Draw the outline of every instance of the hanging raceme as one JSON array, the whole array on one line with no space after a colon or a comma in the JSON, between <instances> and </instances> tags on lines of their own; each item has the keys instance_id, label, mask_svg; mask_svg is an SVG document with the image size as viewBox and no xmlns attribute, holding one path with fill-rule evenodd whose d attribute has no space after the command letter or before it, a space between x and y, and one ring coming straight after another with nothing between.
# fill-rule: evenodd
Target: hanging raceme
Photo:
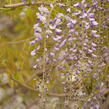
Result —
<instances>
[{"instance_id":1,"label":"hanging raceme","mask_svg":"<svg viewBox=\"0 0 109 109\"><path fill-rule=\"evenodd\" d=\"M30 42L31 45L37 44L37 46L31 53L31 55L36 57L36 59L34 67L37 71L38 68L40 70L45 69L41 72L45 74L45 82L46 80L50 82L51 76L51 75L54 71L58 75L62 74L64 78L62 82L62 85L64 85L64 90L62 91L70 95L64 99L69 100L74 99L74 89L73 84L79 85L77 81L81 81L83 78L83 81L90 76L90 78L94 79L98 79L97 75L98 69L97 70L100 57L98 53L99 51L98 47L99 45L100 34L98 30L99 26L99 24L97 20L96 19L95 10L98 4L98 1L96 1L92 0L92 4L90 4L85 0L80 1L82 2L77 2L77 3L73 5L74 10L71 9L73 8L67 8L61 4L56 7L60 7L60 9L64 9L61 7L65 7L64 8L65 13L61 13L59 12L55 14L54 18L49 17L51 16L49 15L53 13L48 9L55 6L52 3L50 6L46 7L45 8L42 4L38 9L39 12L36 13L37 19L37 24L34 25L34 38L35 39ZM46 74L48 74L50 78L46 78ZM49 68L50 69L46 70L48 66ZM85 94L79 94L82 96ZM77 92L77 96L78 94L80 92ZM60 79L61 81L61 76ZM89 90L91 89L86 89Z\"/></svg>"}]
</instances>

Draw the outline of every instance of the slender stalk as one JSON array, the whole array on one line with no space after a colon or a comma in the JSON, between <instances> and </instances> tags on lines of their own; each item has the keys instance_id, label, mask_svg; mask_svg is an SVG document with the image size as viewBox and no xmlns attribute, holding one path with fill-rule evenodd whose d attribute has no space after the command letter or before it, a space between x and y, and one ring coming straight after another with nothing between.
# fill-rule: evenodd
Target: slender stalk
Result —
<instances>
[{"instance_id":1,"label":"slender stalk","mask_svg":"<svg viewBox=\"0 0 109 109\"><path fill-rule=\"evenodd\" d=\"M43 59L43 81L42 79L43 84L42 91L43 89L42 94L42 98L43 100L46 99L45 84L46 86L45 82L46 70L46 48L47 50L46 45L46 32L44 30L44 43L43 48L44 46ZM47 23L45 29L47 29L49 25L49 22L51 14L55 6L53 6L51 9L47 19ZM43 109L45 106L45 100L43 103ZM54 0L53 3L54 4L55 4L56 0Z\"/></svg>"},{"instance_id":2,"label":"slender stalk","mask_svg":"<svg viewBox=\"0 0 109 109\"><path fill-rule=\"evenodd\" d=\"M29 2L25 3L21 2L21 3L12 4L10 1L11 4L7 4L2 7L5 8L15 8L23 6L34 5L42 5L40 4L45 5L50 5L51 2L42 2L30 3Z\"/></svg>"}]
</instances>

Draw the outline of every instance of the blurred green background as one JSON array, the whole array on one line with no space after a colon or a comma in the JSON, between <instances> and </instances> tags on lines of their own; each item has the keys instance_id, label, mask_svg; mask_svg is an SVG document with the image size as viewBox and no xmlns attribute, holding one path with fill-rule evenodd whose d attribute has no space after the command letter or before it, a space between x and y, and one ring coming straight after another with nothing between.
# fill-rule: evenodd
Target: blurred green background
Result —
<instances>
[{"instance_id":1,"label":"blurred green background","mask_svg":"<svg viewBox=\"0 0 109 109\"><path fill-rule=\"evenodd\" d=\"M7 4L21 3L22 2L26 0L24 0L0 0L0 109L41 109L42 100L40 98L39 100L38 92L33 90L34 88L35 90L35 85L37 84L37 80L41 80L39 76L36 76L35 79L31 77L36 73L32 67L33 63L32 61L33 59L30 55L30 53L33 48L34 47L29 45L30 40L32 40L34 34L33 25L37 23L36 16L37 9L39 5L21 6L22 7L12 8L3 8L4 5ZM49 96L46 105L46 109L70 109L71 107L64 107L64 98L54 96L54 97ZM105 29L105 31L101 26L101 35L104 37L101 37L102 42L101 46L105 46L109 47L109 28ZM49 87L56 86L52 89L51 87L51 91L55 91L61 93L63 92L63 88L60 84L60 81L57 79L51 83ZM101 13L102 17L106 21L106 25L109 27L109 4L106 4L105 7L107 11L103 13ZM107 64L106 68L104 69L105 75L103 75L102 80L108 82L109 65ZM59 0L58 2L62 3L73 4L78 1L66 0ZM40 2L53 2L53 0L41 0ZM39 2L38 0L27 0L25 1L30 2ZM57 8L54 12L62 11ZM54 73L54 78L58 77ZM73 104L72 103L72 109L74 109ZM103 23L102 20L101 23Z\"/></svg>"}]
</instances>

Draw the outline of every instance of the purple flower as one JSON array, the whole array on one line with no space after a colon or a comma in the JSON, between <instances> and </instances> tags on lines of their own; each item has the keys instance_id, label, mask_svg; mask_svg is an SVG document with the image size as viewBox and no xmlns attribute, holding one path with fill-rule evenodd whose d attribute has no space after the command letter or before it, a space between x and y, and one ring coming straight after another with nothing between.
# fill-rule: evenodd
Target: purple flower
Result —
<instances>
[{"instance_id":1,"label":"purple flower","mask_svg":"<svg viewBox=\"0 0 109 109\"><path fill-rule=\"evenodd\" d=\"M79 2L75 4L72 6L79 8L81 5Z\"/></svg>"},{"instance_id":2,"label":"purple flower","mask_svg":"<svg viewBox=\"0 0 109 109\"><path fill-rule=\"evenodd\" d=\"M78 70L76 70L76 74L80 74L80 71Z\"/></svg>"},{"instance_id":3,"label":"purple flower","mask_svg":"<svg viewBox=\"0 0 109 109\"><path fill-rule=\"evenodd\" d=\"M59 48L57 47L53 48L57 51L59 51Z\"/></svg>"},{"instance_id":4,"label":"purple flower","mask_svg":"<svg viewBox=\"0 0 109 109\"><path fill-rule=\"evenodd\" d=\"M85 25L85 29L89 29L90 27L89 23Z\"/></svg>"},{"instance_id":5,"label":"purple flower","mask_svg":"<svg viewBox=\"0 0 109 109\"><path fill-rule=\"evenodd\" d=\"M30 45L33 45L37 42L34 40L30 42Z\"/></svg>"},{"instance_id":6,"label":"purple flower","mask_svg":"<svg viewBox=\"0 0 109 109\"><path fill-rule=\"evenodd\" d=\"M67 40L68 39L64 39L64 41L62 41L62 42L59 46L59 47L63 47L65 44Z\"/></svg>"},{"instance_id":7,"label":"purple flower","mask_svg":"<svg viewBox=\"0 0 109 109\"><path fill-rule=\"evenodd\" d=\"M76 31L74 29L70 29L69 33L72 33Z\"/></svg>"},{"instance_id":8,"label":"purple flower","mask_svg":"<svg viewBox=\"0 0 109 109\"><path fill-rule=\"evenodd\" d=\"M83 21L82 21L85 25L85 29L89 29L90 27L89 22Z\"/></svg>"},{"instance_id":9,"label":"purple flower","mask_svg":"<svg viewBox=\"0 0 109 109\"><path fill-rule=\"evenodd\" d=\"M62 39L62 36L55 35L57 36L52 38L54 39L52 40L56 41L60 41L58 40Z\"/></svg>"},{"instance_id":10,"label":"purple flower","mask_svg":"<svg viewBox=\"0 0 109 109\"><path fill-rule=\"evenodd\" d=\"M54 33L50 30L46 30L46 34L49 34L47 35Z\"/></svg>"},{"instance_id":11,"label":"purple flower","mask_svg":"<svg viewBox=\"0 0 109 109\"><path fill-rule=\"evenodd\" d=\"M98 55L92 54L92 57L96 58L97 56Z\"/></svg>"},{"instance_id":12,"label":"purple flower","mask_svg":"<svg viewBox=\"0 0 109 109\"><path fill-rule=\"evenodd\" d=\"M91 22L93 26L97 26L98 24L98 22L94 20L95 21L91 21Z\"/></svg>"},{"instance_id":13,"label":"purple flower","mask_svg":"<svg viewBox=\"0 0 109 109\"><path fill-rule=\"evenodd\" d=\"M65 6L64 4L60 3L59 2L59 7L62 8Z\"/></svg>"},{"instance_id":14,"label":"purple flower","mask_svg":"<svg viewBox=\"0 0 109 109\"><path fill-rule=\"evenodd\" d=\"M72 24L76 24L78 22L74 19L72 19L70 20Z\"/></svg>"},{"instance_id":15,"label":"purple flower","mask_svg":"<svg viewBox=\"0 0 109 109\"><path fill-rule=\"evenodd\" d=\"M42 5L37 9L41 12L46 13L48 14L49 12L49 10L45 7Z\"/></svg>"},{"instance_id":16,"label":"purple flower","mask_svg":"<svg viewBox=\"0 0 109 109\"><path fill-rule=\"evenodd\" d=\"M42 40L43 39L41 35L40 37L39 35L38 40Z\"/></svg>"},{"instance_id":17,"label":"purple flower","mask_svg":"<svg viewBox=\"0 0 109 109\"><path fill-rule=\"evenodd\" d=\"M31 56L35 56L36 54L36 50L34 50L31 52Z\"/></svg>"},{"instance_id":18,"label":"purple flower","mask_svg":"<svg viewBox=\"0 0 109 109\"><path fill-rule=\"evenodd\" d=\"M37 61L35 62L40 62L41 60L41 58L39 58L35 60Z\"/></svg>"},{"instance_id":19,"label":"purple flower","mask_svg":"<svg viewBox=\"0 0 109 109\"><path fill-rule=\"evenodd\" d=\"M96 47L97 45L96 44L92 42L92 44L91 42L92 46Z\"/></svg>"},{"instance_id":20,"label":"purple flower","mask_svg":"<svg viewBox=\"0 0 109 109\"><path fill-rule=\"evenodd\" d=\"M81 11L77 11L79 12L76 12L72 14L73 16L77 16L81 14Z\"/></svg>"},{"instance_id":21,"label":"purple flower","mask_svg":"<svg viewBox=\"0 0 109 109\"><path fill-rule=\"evenodd\" d=\"M92 47L92 50L95 51L96 51L96 48Z\"/></svg>"},{"instance_id":22,"label":"purple flower","mask_svg":"<svg viewBox=\"0 0 109 109\"><path fill-rule=\"evenodd\" d=\"M80 15L80 18L84 18L87 17L87 13L83 13L81 17Z\"/></svg>"},{"instance_id":23,"label":"purple flower","mask_svg":"<svg viewBox=\"0 0 109 109\"><path fill-rule=\"evenodd\" d=\"M91 30L92 35L93 34L96 34L98 32L95 30Z\"/></svg>"},{"instance_id":24,"label":"purple flower","mask_svg":"<svg viewBox=\"0 0 109 109\"><path fill-rule=\"evenodd\" d=\"M54 7L52 3L51 2L50 6L52 9Z\"/></svg>"},{"instance_id":25,"label":"purple flower","mask_svg":"<svg viewBox=\"0 0 109 109\"><path fill-rule=\"evenodd\" d=\"M88 48L88 52L91 53L94 51L90 49L89 50Z\"/></svg>"},{"instance_id":26,"label":"purple flower","mask_svg":"<svg viewBox=\"0 0 109 109\"><path fill-rule=\"evenodd\" d=\"M55 55L55 53L51 52L50 51L50 56L54 57Z\"/></svg>"},{"instance_id":27,"label":"purple flower","mask_svg":"<svg viewBox=\"0 0 109 109\"><path fill-rule=\"evenodd\" d=\"M74 49L73 51L74 53L77 52L77 49Z\"/></svg>"},{"instance_id":28,"label":"purple flower","mask_svg":"<svg viewBox=\"0 0 109 109\"><path fill-rule=\"evenodd\" d=\"M46 17L39 14L37 14L37 18L44 24L46 24Z\"/></svg>"},{"instance_id":29,"label":"purple flower","mask_svg":"<svg viewBox=\"0 0 109 109\"><path fill-rule=\"evenodd\" d=\"M96 20L93 18L89 18L90 23L91 22Z\"/></svg>"},{"instance_id":30,"label":"purple flower","mask_svg":"<svg viewBox=\"0 0 109 109\"><path fill-rule=\"evenodd\" d=\"M95 34L94 33L94 37L99 38L100 36L101 35Z\"/></svg>"},{"instance_id":31,"label":"purple flower","mask_svg":"<svg viewBox=\"0 0 109 109\"><path fill-rule=\"evenodd\" d=\"M57 29L55 30L57 34L62 32L62 30L61 29Z\"/></svg>"},{"instance_id":32,"label":"purple flower","mask_svg":"<svg viewBox=\"0 0 109 109\"><path fill-rule=\"evenodd\" d=\"M39 13L36 13L37 17L39 20L39 22L38 23L34 25L34 36L35 36L34 40L29 43L32 44L32 45L36 43L35 47L38 47L31 51L31 55L34 56L37 54L36 58L36 65L33 67L36 68L38 64L38 68L42 68L44 66L39 62L43 61L43 55L40 56L38 51L38 55L37 52L38 50L43 53L43 51L46 51L45 56L45 64L50 64L59 63L55 68L54 66L54 71L58 68L64 72L68 70L72 70L78 78L78 73L79 75L82 71L83 78L85 76L89 77L87 73L89 73L93 72L93 66L97 63L95 62L93 63L93 58L99 57L96 55L98 47L97 46L97 38L95 41L95 37L99 37L101 35L97 34L97 30L96 30L98 23L94 17L94 10L97 7L92 7L88 5L91 5L87 3L86 0L82 0L82 2L74 4L74 8L80 8L78 9L74 9L73 11L68 7L66 11L71 14L56 13L52 15L50 12L46 7L42 6L38 7ZM55 7L51 4L47 7L51 8ZM43 43L43 38L46 38L46 43ZM58 3L60 6L61 7L65 6L65 5ZM47 73L52 71L52 68L48 68L50 69ZM49 12L51 15L49 19L48 18ZM46 44L46 47L43 46L43 44ZM95 28L96 29L91 28L91 26ZM94 61L98 61L98 60L95 59ZM81 65L83 61L83 63L82 67ZM84 69L83 67L84 65L85 65ZM53 19L51 18L54 17ZM67 67L66 65L67 62ZM82 26L82 30L81 28ZM44 36L43 34L44 32Z\"/></svg>"},{"instance_id":33,"label":"purple flower","mask_svg":"<svg viewBox=\"0 0 109 109\"><path fill-rule=\"evenodd\" d=\"M94 18L94 13L89 13L88 17L90 18Z\"/></svg>"},{"instance_id":34,"label":"purple flower","mask_svg":"<svg viewBox=\"0 0 109 109\"><path fill-rule=\"evenodd\" d=\"M56 25L49 25L49 28L54 30L56 27Z\"/></svg>"},{"instance_id":35,"label":"purple flower","mask_svg":"<svg viewBox=\"0 0 109 109\"><path fill-rule=\"evenodd\" d=\"M70 7L69 9L68 7L67 12L69 12L70 14L71 10Z\"/></svg>"},{"instance_id":36,"label":"purple flower","mask_svg":"<svg viewBox=\"0 0 109 109\"><path fill-rule=\"evenodd\" d=\"M35 69L39 66L37 64L32 67Z\"/></svg>"},{"instance_id":37,"label":"purple flower","mask_svg":"<svg viewBox=\"0 0 109 109\"><path fill-rule=\"evenodd\" d=\"M39 27L39 24L38 23L34 25L33 28L35 29Z\"/></svg>"}]
</instances>

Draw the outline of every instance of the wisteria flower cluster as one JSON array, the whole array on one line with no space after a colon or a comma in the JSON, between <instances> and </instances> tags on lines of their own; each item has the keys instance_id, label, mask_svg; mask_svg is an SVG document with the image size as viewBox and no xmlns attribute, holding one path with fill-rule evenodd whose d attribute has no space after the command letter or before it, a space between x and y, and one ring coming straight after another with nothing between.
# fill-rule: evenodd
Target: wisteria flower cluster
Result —
<instances>
[{"instance_id":1,"label":"wisteria flower cluster","mask_svg":"<svg viewBox=\"0 0 109 109\"><path fill-rule=\"evenodd\" d=\"M92 4L90 6L89 3L84 0L80 1L82 2L77 2L77 3L73 5L74 9L73 11L71 7L67 8L63 5L59 3L59 6L62 10L64 6L65 10L66 8L66 13L57 13L53 19L50 14L53 12L48 8L50 7L45 7L42 5L38 8L39 12L36 13L37 19L37 24L34 25L34 38L35 39L30 42L31 45L35 45L37 47L31 52L31 56L36 57L35 63L36 64L32 67L37 70L37 69L42 70L45 63L45 71L42 73L48 74L52 74L52 72L56 72L60 75L60 74L67 75L67 77L65 75L64 79L64 84L68 83L68 81L72 81L72 82L80 80L80 78L86 77L91 74L93 74L92 77L97 79L97 69L95 70L94 66L98 65L97 61L100 56L98 54L98 49L100 34L98 30L99 26L99 24L96 19L95 10L98 4L98 1L92 0ZM53 10L54 6L55 5L51 4L50 6ZM65 93L67 89L65 86ZM62 78L64 77L59 76Z\"/></svg>"}]
</instances>

